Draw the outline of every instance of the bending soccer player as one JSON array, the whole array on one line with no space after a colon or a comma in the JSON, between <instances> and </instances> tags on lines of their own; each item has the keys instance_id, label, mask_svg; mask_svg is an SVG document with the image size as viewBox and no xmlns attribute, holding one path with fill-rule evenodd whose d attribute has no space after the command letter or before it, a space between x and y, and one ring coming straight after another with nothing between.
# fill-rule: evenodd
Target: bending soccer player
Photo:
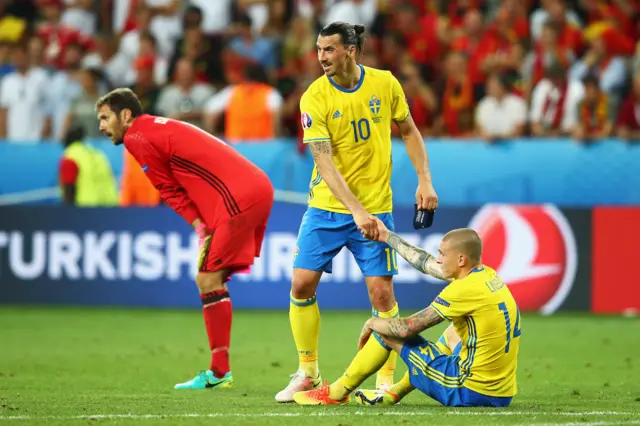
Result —
<instances>
[{"instance_id":1,"label":"bending soccer player","mask_svg":"<svg viewBox=\"0 0 640 426\"><path fill-rule=\"evenodd\" d=\"M374 239L386 243L418 270L440 279L451 281L427 308L407 318L372 318L366 322L359 339L359 347L363 348L372 333L377 333L382 339L387 349L398 354L408 367L408 371L400 382L386 389L357 390L355 394L356 403L367 405L394 405L415 388L446 406L476 406L507 407L516 393L516 370L521 328L519 310L510 291L492 269L482 264L482 242L476 232L470 229L457 229L446 234L441 242L437 259L425 251L409 244L378 221L378 232ZM328 385L321 388L298 393L294 397L296 403L304 405L344 404L349 400L341 395L333 395ZM418 334L445 320L453 321L453 329L448 328L436 344L425 339ZM357 372L360 383L377 370L375 365L367 372ZM351 365L344 376L353 374Z\"/></svg>"},{"instance_id":2,"label":"bending soccer player","mask_svg":"<svg viewBox=\"0 0 640 426\"><path fill-rule=\"evenodd\" d=\"M267 176L260 169L222 141L189 124L180 121L143 114L142 106L134 93L128 89L116 89L98 100L97 105L100 128L117 146L123 143L140 165L153 185L159 190L162 200L191 224L199 236L200 250L196 280L203 308L204 321L211 351L211 362L209 368L201 372L193 379L175 386L176 389L201 389L215 387L230 387L233 379L229 364L229 351L232 316L231 302L226 283L233 273L247 270L260 254L261 246L273 202L274 190Z\"/></svg>"},{"instance_id":3,"label":"bending soccer player","mask_svg":"<svg viewBox=\"0 0 640 426\"><path fill-rule=\"evenodd\" d=\"M304 140L313 155L315 165L311 178L309 193L309 207L304 216L299 230L290 297L290 322L299 357L299 367L287 386L274 397L278 402L292 402L295 392L316 388L321 385L318 357L318 341L320 326L320 315L315 292L323 272L331 273L333 259L344 246L350 250L365 278L374 316L396 317L399 309L393 294L392 279L397 273L395 252L385 245L367 241L359 231L359 227L376 234L376 217L393 230L391 177L391 126L394 121L401 131L408 155L418 175L416 198L419 209L435 210L439 201L432 185L424 141L412 118L400 83L390 72L366 67L356 63L362 49L364 26L335 22L321 29L317 42L318 59L326 75L313 82L303 95L300 104ZM397 357L382 346L382 340L376 335L366 345L356 363L366 370L371 363L382 366L377 377L377 386L391 385ZM347 378L344 383L336 384L336 392L347 395L358 382Z\"/></svg>"}]
</instances>

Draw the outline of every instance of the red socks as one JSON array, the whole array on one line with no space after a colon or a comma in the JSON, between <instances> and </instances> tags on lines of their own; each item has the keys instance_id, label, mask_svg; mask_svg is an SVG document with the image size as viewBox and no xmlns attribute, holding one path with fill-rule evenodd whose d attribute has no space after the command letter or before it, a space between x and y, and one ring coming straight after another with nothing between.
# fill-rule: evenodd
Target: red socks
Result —
<instances>
[{"instance_id":1,"label":"red socks","mask_svg":"<svg viewBox=\"0 0 640 426\"><path fill-rule=\"evenodd\" d=\"M232 319L232 306L229 293L225 290L213 291L215 292L205 293L200 295L203 306L203 315L211 352L211 363L210 368L216 377L220 378L230 371L229 362L229 350Z\"/></svg>"}]
</instances>

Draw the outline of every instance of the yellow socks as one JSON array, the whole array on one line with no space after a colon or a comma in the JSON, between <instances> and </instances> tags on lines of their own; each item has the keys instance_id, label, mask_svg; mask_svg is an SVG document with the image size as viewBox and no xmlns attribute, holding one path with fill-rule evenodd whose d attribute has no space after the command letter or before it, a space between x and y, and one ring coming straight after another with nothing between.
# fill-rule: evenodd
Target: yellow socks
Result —
<instances>
[{"instance_id":1,"label":"yellow socks","mask_svg":"<svg viewBox=\"0 0 640 426\"><path fill-rule=\"evenodd\" d=\"M315 296L308 299L296 299L290 296L290 309L289 314L290 322L299 357L299 369L305 372L306 376L315 378L319 376L318 357L318 343L320 328L320 314L318 305Z\"/></svg>"},{"instance_id":2,"label":"yellow socks","mask_svg":"<svg viewBox=\"0 0 640 426\"><path fill-rule=\"evenodd\" d=\"M397 362L397 353L392 350L385 364L379 370L376 377L376 388L380 389L383 386L390 386L394 384L394 374ZM374 310L372 312L374 317L387 318L394 318L399 316L398 304L396 302L392 309L386 312L378 312Z\"/></svg>"},{"instance_id":3,"label":"yellow socks","mask_svg":"<svg viewBox=\"0 0 640 426\"><path fill-rule=\"evenodd\" d=\"M382 367L389 357L390 349L386 347L376 334L373 334L362 349L356 355L344 374L335 382L330 387L330 398L339 400L343 399L375 372Z\"/></svg>"},{"instance_id":4,"label":"yellow socks","mask_svg":"<svg viewBox=\"0 0 640 426\"><path fill-rule=\"evenodd\" d=\"M398 400L402 399L402 398L415 389L410 382L410 377L408 371L399 382L388 389L389 392L394 394L398 396Z\"/></svg>"}]
</instances>

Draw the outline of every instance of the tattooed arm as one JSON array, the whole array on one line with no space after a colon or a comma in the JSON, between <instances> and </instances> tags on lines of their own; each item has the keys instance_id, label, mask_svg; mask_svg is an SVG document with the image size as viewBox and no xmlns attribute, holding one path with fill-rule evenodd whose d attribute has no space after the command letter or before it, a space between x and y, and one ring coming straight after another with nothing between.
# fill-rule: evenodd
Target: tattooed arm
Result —
<instances>
[{"instance_id":1,"label":"tattooed arm","mask_svg":"<svg viewBox=\"0 0 640 426\"><path fill-rule=\"evenodd\" d=\"M409 263L418 270L424 273L445 281L453 281L444 276L435 257L424 250L418 247L413 246L393 232L389 231L385 241L392 248Z\"/></svg>"},{"instance_id":2,"label":"tattooed arm","mask_svg":"<svg viewBox=\"0 0 640 426\"><path fill-rule=\"evenodd\" d=\"M309 142L308 145L313 156L318 172L329 188L332 194L354 214L365 211L360 202L352 192L348 186L344 178L339 171L334 163L333 156L332 146L330 141Z\"/></svg>"},{"instance_id":3,"label":"tattooed arm","mask_svg":"<svg viewBox=\"0 0 640 426\"><path fill-rule=\"evenodd\" d=\"M418 334L427 329L441 323L444 319L429 306L423 310L416 313L407 318L372 318L366 322L362 335L366 334L366 330L370 330L369 334L372 332L376 332L381 335L402 339L406 339Z\"/></svg>"},{"instance_id":4,"label":"tattooed arm","mask_svg":"<svg viewBox=\"0 0 640 426\"><path fill-rule=\"evenodd\" d=\"M317 170L321 178L325 181L331 192L353 215L355 223L369 235L373 235L377 239L378 231L374 216L370 215L365 209L349 187L346 181L339 171L333 160L333 155L332 146L330 141L320 141L308 143L315 162Z\"/></svg>"}]
</instances>

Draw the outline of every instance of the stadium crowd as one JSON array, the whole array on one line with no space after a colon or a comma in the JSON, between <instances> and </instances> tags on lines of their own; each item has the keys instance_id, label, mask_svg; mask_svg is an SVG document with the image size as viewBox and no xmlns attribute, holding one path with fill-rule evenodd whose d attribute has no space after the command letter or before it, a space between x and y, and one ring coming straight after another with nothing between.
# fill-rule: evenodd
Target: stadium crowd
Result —
<instances>
[{"instance_id":1,"label":"stadium crowd","mask_svg":"<svg viewBox=\"0 0 640 426\"><path fill-rule=\"evenodd\" d=\"M0 0L0 137L10 141L62 140L71 128L83 127L87 137L100 137L93 104L112 87L130 86L140 97L147 112L188 121L231 142L243 140L266 140L279 136L301 138L299 98L310 83L323 73L316 60L315 43L319 28L335 20L364 24L368 31L361 64L391 70L402 83L415 120L424 135L493 140L530 135L538 137L570 136L581 141L615 135L632 140L640 137L640 51L637 1L633 0L143 0Z\"/></svg>"}]
</instances>

